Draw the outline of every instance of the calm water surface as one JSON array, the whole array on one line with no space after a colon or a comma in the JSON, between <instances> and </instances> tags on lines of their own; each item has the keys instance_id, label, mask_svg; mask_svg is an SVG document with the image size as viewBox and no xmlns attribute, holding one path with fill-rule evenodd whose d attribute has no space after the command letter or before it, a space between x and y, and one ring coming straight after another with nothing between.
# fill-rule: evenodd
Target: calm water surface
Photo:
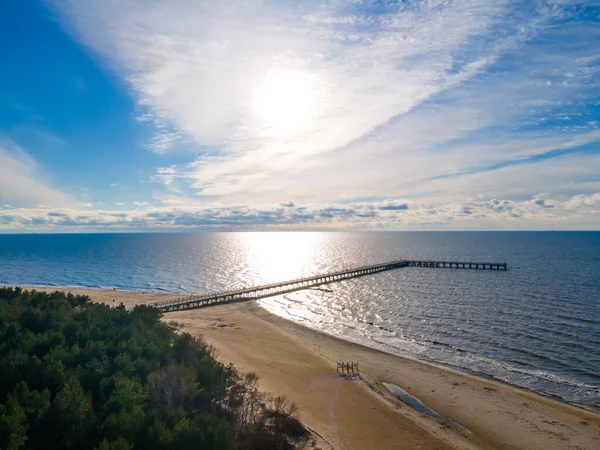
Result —
<instances>
[{"instance_id":1,"label":"calm water surface","mask_svg":"<svg viewBox=\"0 0 600 450\"><path fill-rule=\"evenodd\" d=\"M330 285L323 289L308 290L262 300L261 305L275 313L338 336L399 354L430 360L497 378L523 387L551 394L587 407L600 409L600 232L447 233L307 233L285 232L277 233L117 234L73 235L0 235L0 284L29 284L205 293L311 275L359 265L398 259L425 259L508 262L509 271L499 271L405 268Z\"/></svg>"}]
</instances>

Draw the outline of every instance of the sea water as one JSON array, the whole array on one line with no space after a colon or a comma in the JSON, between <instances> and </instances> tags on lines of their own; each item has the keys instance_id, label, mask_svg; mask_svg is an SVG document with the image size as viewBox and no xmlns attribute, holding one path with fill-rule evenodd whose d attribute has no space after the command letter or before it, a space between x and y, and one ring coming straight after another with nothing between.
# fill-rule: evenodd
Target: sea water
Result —
<instances>
[{"instance_id":1,"label":"sea water","mask_svg":"<svg viewBox=\"0 0 600 450\"><path fill-rule=\"evenodd\" d=\"M191 293L208 293L335 271L343 268L403 259L420 259L508 263L508 271L418 268L407 267L262 300L260 304L271 312L337 336L400 355L428 360L497 379L593 409L600 409L600 232L272 232L117 234L0 235L0 284L27 284Z\"/></svg>"}]
</instances>

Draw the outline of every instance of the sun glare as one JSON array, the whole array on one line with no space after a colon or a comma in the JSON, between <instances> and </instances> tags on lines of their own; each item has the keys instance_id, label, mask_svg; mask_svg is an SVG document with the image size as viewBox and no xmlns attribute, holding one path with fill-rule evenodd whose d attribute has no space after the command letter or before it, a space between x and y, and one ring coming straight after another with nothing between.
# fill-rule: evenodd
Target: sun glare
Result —
<instances>
[{"instance_id":1,"label":"sun glare","mask_svg":"<svg viewBox=\"0 0 600 450\"><path fill-rule=\"evenodd\" d=\"M243 234L246 250L246 258L249 266L258 277L253 284L263 284L287 280L310 275L315 266L315 261L321 241L321 233L297 232L283 232L277 233L257 232Z\"/></svg>"},{"instance_id":2,"label":"sun glare","mask_svg":"<svg viewBox=\"0 0 600 450\"><path fill-rule=\"evenodd\" d=\"M276 137L284 137L297 134L307 129L311 122L315 107L315 84L313 76L305 72L297 71L276 71L270 73L260 82L255 91L254 102L254 110L257 118L261 121L265 134Z\"/></svg>"}]
</instances>

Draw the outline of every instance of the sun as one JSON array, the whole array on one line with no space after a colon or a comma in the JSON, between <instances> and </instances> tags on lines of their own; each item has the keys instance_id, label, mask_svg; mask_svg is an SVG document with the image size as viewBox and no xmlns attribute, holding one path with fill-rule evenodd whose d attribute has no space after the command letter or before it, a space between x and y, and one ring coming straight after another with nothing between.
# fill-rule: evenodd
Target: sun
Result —
<instances>
[{"instance_id":1,"label":"sun","mask_svg":"<svg viewBox=\"0 0 600 450\"><path fill-rule=\"evenodd\" d=\"M315 108L315 82L313 76L306 72L286 70L269 72L260 82L254 91L254 113L261 123L264 134L274 137L287 137L296 135L308 129L312 121Z\"/></svg>"}]
</instances>

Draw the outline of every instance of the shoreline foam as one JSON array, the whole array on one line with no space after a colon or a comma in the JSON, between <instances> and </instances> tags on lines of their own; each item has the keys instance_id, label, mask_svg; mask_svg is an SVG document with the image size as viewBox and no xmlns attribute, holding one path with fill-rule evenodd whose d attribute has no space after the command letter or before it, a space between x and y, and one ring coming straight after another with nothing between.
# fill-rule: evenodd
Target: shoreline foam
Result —
<instances>
[{"instance_id":1,"label":"shoreline foam","mask_svg":"<svg viewBox=\"0 0 600 450\"><path fill-rule=\"evenodd\" d=\"M317 326L314 322L292 314L279 314L275 308L270 308L261 299L258 304L269 313L283 319L342 340L399 357L435 365L444 369L449 369L509 386L595 413L600 415L600 406L572 401L556 393L531 387L524 384L520 384L480 370L430 358L425 354L419 355L379 340L368 337L343 336ZM550 373L539 370L536 374L532 374L527 370L514 367L500 361L492 360L459 348L459 351L484 360L491 365L501 366L505 371L521 373L536 379L553 382L560 384L583 388L600 393L600 387L578 382L570 379L559 377ZM295 300L286 297L286 300L301 303ZM353 329L357 329L350 326L341 325ZM431 341L434 345L437 341ZM449 344L441 344L447 346Z\"/></svg>"}]
</instances>

